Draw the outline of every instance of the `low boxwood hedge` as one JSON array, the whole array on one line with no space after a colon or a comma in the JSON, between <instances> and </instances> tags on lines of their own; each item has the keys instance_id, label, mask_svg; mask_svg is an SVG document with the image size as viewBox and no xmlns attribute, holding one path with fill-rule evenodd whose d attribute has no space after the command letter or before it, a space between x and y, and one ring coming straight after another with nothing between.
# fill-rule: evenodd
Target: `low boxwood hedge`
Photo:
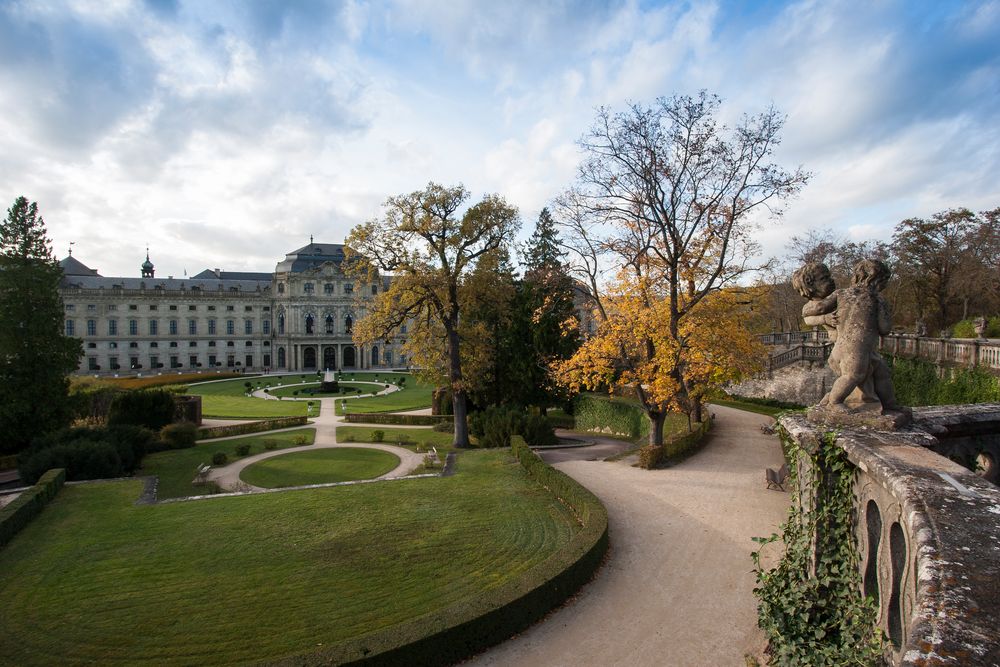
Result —
<instances>
[{"instance_id":1,"label":"low boxwood hedge","mask_svg":"<svg viewBox=\"0 0 1000 667\"><path fill-rule=\"evenodd\" d=\"M712 421L711 416L707 416L693 431L687 433L675 435L666 439L663 445L657 446L649 445L642 447L639 451L639 467L646 469L655 468L667 460L682 457L695 449L711 427Z\"/></svg>"},{"instance_id":2,"label":"low boxwood hedge","mask_svg":"<svg viewBox=\"0 0 1000 667\"><path fill-rule=\"evenodd\" d=\"M205 427L198 429L198 440L241 435L297 426L307 425L307 416L298 416L296 417L288 417L276 418L231 425L214 427Z\"/></svg>"},{"instance_id":3,"label":"low boxwood hedge","mask_svg":"<svg viewBox=\"0 0 1000 667\"><path fill-rule=\"evenodd\" d=\"M43 474L35 485L30 489L21 493L16 499L0 511L0 548L5 545L36 516L40 513L46 504L57 495L66 479L66 473L64 469L52 469Z\"/></svg>"},{"instance_id":4,"label":"low boxwood hedge","mask_svg":"<svg viewBox=\"0 0 1000 667\"><path fill-rule=\"evenodd\" d=\"M452 664L504 640L538 621L572 595L591 578L603 560L608 544L606 510L596 497L569 477L547 465L533 453L518 435L512 438L512 449L526 472L571 507L582 525L582 529L567 546L520 578L475 597L409 621L343 642L322 651L289 657L275 664L305 666L334 664L376 666Z\"/></svg>"},{"instance_id":5,"label":"low boxwood hedge","mask_svg":"<svg viewBox=\"0 0 1000 667\"><path fill-rule=\"evenodd\" d=\"M384 413L350 413L344 416L344 420L348 423L382 424L418 426L433 425L444 422L453 423L455 417L448 415L415 415Z\"/></svg>"}]
</instances>

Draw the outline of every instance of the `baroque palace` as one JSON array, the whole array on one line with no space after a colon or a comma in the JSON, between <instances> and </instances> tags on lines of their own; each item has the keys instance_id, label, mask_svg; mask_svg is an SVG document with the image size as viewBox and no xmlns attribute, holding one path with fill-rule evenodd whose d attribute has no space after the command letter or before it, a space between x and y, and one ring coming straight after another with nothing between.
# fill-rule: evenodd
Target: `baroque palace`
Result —
<instances>
[{"instance_id":1,"label":"baroque palace","mask_svg":"<svg viewBox=\"0 0 1000 667\"><path fill-rule=\"evenodd\" d=\"M407 329L404 325L394 339L360 347L352 341L353 322L364 313L364 302L388 286L388 277L377 283L361 284L343 274L344 245L311 243L287 254L272 273L236 272L208 269L188 278L157 278L148 251L139 277L105 277L70 255L60 262L64 274L60 288L65 310L65 334L83 340L83 356L77 372L87 374L144 373L171 370L223 369L310 371L325 369L379 369L406 366L406 359L400 349Z\"/></svg>"}]
</instances>

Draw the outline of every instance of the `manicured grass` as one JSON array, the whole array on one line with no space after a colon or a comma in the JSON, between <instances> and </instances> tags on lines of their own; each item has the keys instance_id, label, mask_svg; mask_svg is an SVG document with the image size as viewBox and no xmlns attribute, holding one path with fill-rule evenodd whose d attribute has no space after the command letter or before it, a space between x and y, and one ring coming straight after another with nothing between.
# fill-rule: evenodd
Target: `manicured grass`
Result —
<instances>
[{"instance_id":1,"label":"manicured grass","mask_svg":"<svg viewBox=\"0 0 1000 667\"><path fill-rule=\"evenodd\" d=\"M204 396L215 395L243 397L246 391L245 383L249 381L254 389L269 385L272 389L280 383L285 384L316 380L315 373L294 374L259 376L246 376L231 380L219 382L208 382L188 385L188 394L196 394Z\"/></svg>"},{"instance_id":2,"label":"manicured grass","mask_svg":"<svg viewBox=\"0 0 1000 667\"><path fill-rule=\"evenodd\" d=\"M202 397L202 406L203 416L207 418L232 418L236 419L245 418L249 419L290 416L313 416L318 415L318 401L310 412L306 401L283 401L240 396L206 395Z\"/></svg>"},{"instance_id":3,"label":"manicured grass","mask_svg":"<svg viewBox=\"0 0 1000 667\"><path fill-rule=\"evenodd\" d=\"M248 444L252 447L248 456L266 451L265 443L272 440L276 445L273 449L282 449L299 446L299 441L305 439L304 444L312 444L315 437L315 428L303 428L279 433L256 435L201 444L192 448L159 452L145 457L140 474L145 475L156 475L159 479L157 491L158 499L182 497L206 493L206 487L192 485L198 467L203 464L211 464L212 454L216 452L225 452L231 462L240 458L236 452L237 445Z\"/></svg>"},{"instance_id":4,"label":"manicured grass","mask_svg":"<svg viewBox=\"0 0 1000 667\"><path fill-rule=\"evenodd\" d=\"M406 380L401 391L382 396L347 401L347 409L349 413L372 413L406 411L431 407L433 389L431 385L422 384L413 376L401 374L377 374L380 381L387 379L397 379L404 376ZM344 380L348 382L351 377L358 379L373 379L376 374L344 373ZM338 400L336 407L338 416L344 412L341 404Z\"/></svg>"},{"instance_id":5,"label":"manicured grass","mask_svg":"<svg viewBox=\"0 0 1000 667\"><path fill-rule=\"evenodd\" d=\"M276 389L272 388L270 394L276 396L292 397L297 390L299 399L313 397L304 390L311 389L320 389L321 383L317 382L306 385L289 386ZM353 392L346 396L353 396L376 393L384 389L384 385L341 382L339 384L340 388L348 388L352 390L356 389L360 390L361 394L357 394ZM315 397L331 398L344 397L345 395L341 393L326 393Z\"/></svg>"},{"instance_id":6,"label":"manicured grass","mask_svg":"<svg viewBox=\"0 0 1000 667\"><path fill-rule=\"evenodd\" d=\"M581 530L573 515L517 466L507 451L473 451L462 454L457 476L380 483L135 507L142 486L138 480L67 486L42 514L0 552L0 636L5 637L2 661L19 665L84 664L227 665L264 662L323 647L477 597L541 564Z\"/></svg>"},{"instance_id":7,"label":"manicured grass","mask_svg":"<svg viewBox=\"0 0 1000 667\"><path fill-rule=\"evenodd\" d=\"M259 487L274 488L368 479L376 478L396 468L400 463L400 458L391 453L375 449L351 448L339 448L295 452L259 461L245 468L239 476L243 481Z\"/></svg>"},{"instance_id":8,"label":"manicured grass","mask_svg":"<svg viewBox=\"0 0 1000 667\"><path fill-rule=\"evenodd\" d=\"M376 441L372 438L373 431L380 430L384 433L383 442L389 444L419 446L426 450L431 446L437 447L439 452L444 448L449 448L453 441L453 434L446 432L437 432L429 428L400 428L378 425L380 426L340 426L336 428L337 443L360 442L370 443ZM470 438L475 441L474 437Z\"/></svg>"}]
</instances>

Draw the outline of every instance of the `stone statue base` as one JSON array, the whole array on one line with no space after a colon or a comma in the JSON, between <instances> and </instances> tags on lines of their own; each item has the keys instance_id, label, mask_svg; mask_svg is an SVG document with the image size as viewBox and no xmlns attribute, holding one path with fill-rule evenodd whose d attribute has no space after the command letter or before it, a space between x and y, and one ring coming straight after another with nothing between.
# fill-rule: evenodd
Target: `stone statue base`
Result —
<instances>
[{"instance_id":1,"label":"stone statue base","mask_svg":"<svg viewBox=\"0 0 1000 667\"><path fill-rule=\"evenodd\" d=\"M883 431L893 431L909 425L912 421L912 412L909 408L887 411L883 413L879 404L866 403L857 408L850 410L819 405L809 408L806 413L808 420L814 423L829 427L867 428Z\"/></svg>"}]
</instances>

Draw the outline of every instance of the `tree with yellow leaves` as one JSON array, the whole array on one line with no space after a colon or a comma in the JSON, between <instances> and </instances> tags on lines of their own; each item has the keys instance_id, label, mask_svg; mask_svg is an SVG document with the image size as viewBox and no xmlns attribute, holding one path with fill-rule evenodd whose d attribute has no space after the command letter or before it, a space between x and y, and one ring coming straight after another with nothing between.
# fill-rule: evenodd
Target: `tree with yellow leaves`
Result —
<instances>
[{"instance_id":1,"label":"tree with yellow leaves","mask_svg":"<svg viewBox=\"0 0 1000 667\"><path fill-rule=\"evenodd\" d=\"M498 195L488 195L472 206L462 210L470 194L463 186L447 187L431 183L423 190L388 198L384 206L384 215L353 228L347 240L347 271L372 282L379 274L391 274L389 288L379 293L369 305L367 312L355 326L354 337L359 344L387 338L404 324L412 321L418 341L445 354L448 379L452 390L455 422L454 447L468 447L467 402L468 386L463 374L462 357L463 328L462 324L463 292L467 281L479 263L506 249L520 225L518 211Z\"/></svg>"},{"instance_id":2,"label":"tree with yellow leaves","mask_svg":"<svg viewBox=\"0 0 1000 667\"><path fill-rule=\"evenodd\" d=\"M554 367L555 374L566 386L592 388L602 384L630 388L651 420L650 444L660 445L666 413L679 409L699 421L705 391L746 370L753 351L741 319L746 299L735 295L740 278L757 268L751 260L758 248L751 235L753 212L764 209L779 215L781 202L797 193L809 178L801 169L789 172L768 161L778 143L783 119L774 109L743 118L733 129L721 125L714 119L722 101L705 93L659 100L650 108L635 104L622 114L600 109L594 127L580 142L585 154L575 186L559 200L558 216L581 289L587 292L599 327L573 358ZM617 276L612 282L601 279L609 270Z\"/></svg>"}]
</instances>

